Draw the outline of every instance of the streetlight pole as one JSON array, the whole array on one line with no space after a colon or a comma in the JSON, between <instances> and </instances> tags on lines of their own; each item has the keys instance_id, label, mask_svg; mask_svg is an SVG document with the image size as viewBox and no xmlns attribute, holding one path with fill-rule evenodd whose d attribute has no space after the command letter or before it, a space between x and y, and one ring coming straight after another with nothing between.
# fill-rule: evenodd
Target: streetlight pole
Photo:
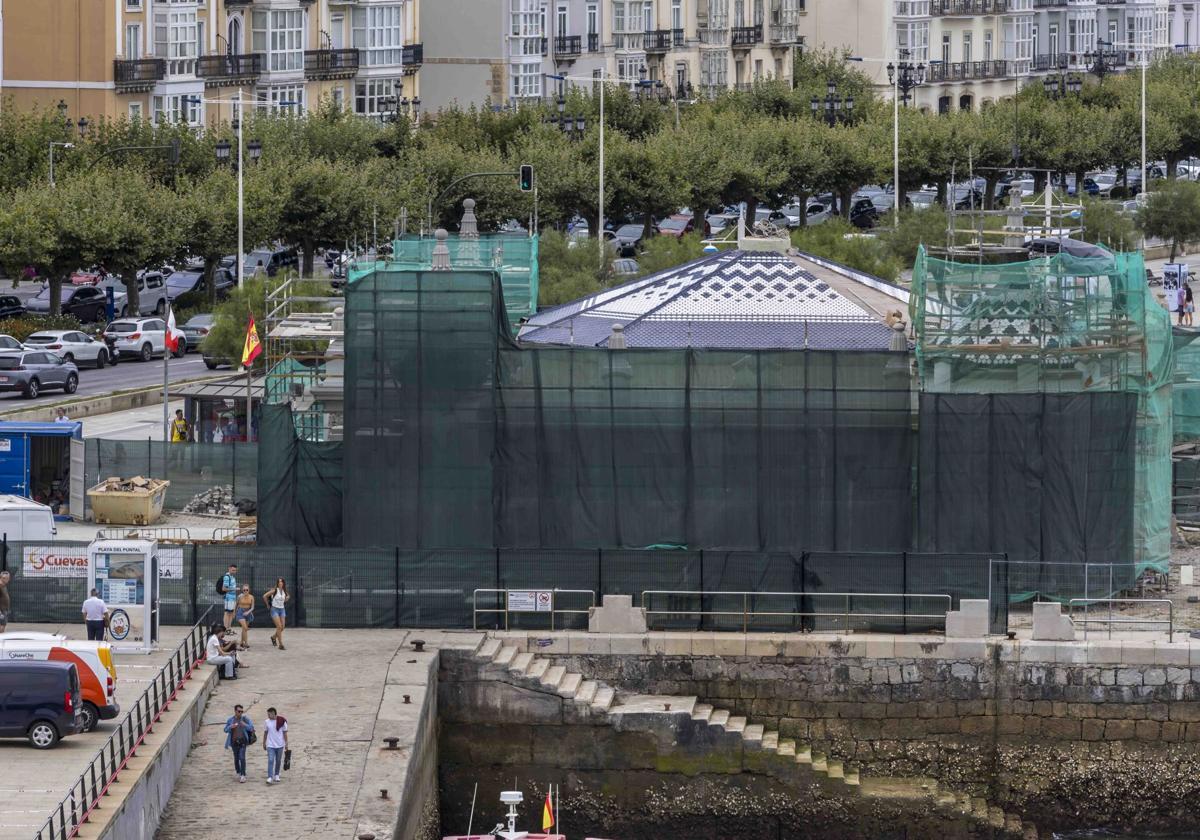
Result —
<instances>
[{"instance_id":1,"label":"streetlight pole","mask_svg":"<svg viewBox=\"0 0 1200 840\"><path fill-rule=\"evenodd\" d=\"M55 174L54 151L55 147L59 147L69 149L74 147L74 143L67 142L49 141L49 184L51 188L55 188Z\"/></svg>"}]
</instances>

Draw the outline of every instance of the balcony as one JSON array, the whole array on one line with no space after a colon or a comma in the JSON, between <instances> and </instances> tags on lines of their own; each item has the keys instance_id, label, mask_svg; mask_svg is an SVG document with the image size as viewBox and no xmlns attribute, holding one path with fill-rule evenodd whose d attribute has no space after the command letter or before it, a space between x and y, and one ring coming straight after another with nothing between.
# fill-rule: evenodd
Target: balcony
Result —
<instances>
[{"instance_id":1,"label":"balcony","mask_svg":"<svg viewBox=\"0 0 1200 840\"><path fill-rule=\"evenodd\" d=\"M1000 14L1009 11L1011 3L1007 0L931 0L930 11L933 16L962 16Z\"/></svg>"},{"instance_id":2,"label":"balcony","mask_svg":"<svg viewBox=\"0 0 1200 840\"><path fill-rule=\"evenodd\" d=\"M672 30L650 30L645 33L645 51L649 53L664 53L671 49L673 42Z\"/></svg>"},{"instance_id":3,"label":"balcony","mask_svg":"<svg viewBox=\"0 0 1200 840\"><path fill-rule=\"evenodd\" d=\"M763 41L763 28L760 23L759 25L734 27L732 30L732 47L739 48L747 49Z\"/></svg>"},{"instance_id":4,"label":"balcony","mask_svg":"<svg viewBox=\"0 0 1200 840\"><path fill-rule=\"evenodd\" d=\"M204 79L206 87L220 87L254 83L261 74L264 62L264 54L218 54L201 56L197 59L196 70L197 77Z\"/></svg>"},{"instance_id":5,"label":"balcony","mask_svg":"<svg viewBox=\"0 0 1200 840\"><path fill-rule=\"evenodd\" d=\"M353 48L347 49L333 49L305 50L304 55L304 75L307 80L325 80L351 78L357 74L360 62L358 50Z\"/></svg>"},{"instance_id":6,"label":"balcony","mask_svg":"<svg viewBox=\"0 0 1200 840\"><path fill-rule=\"evenodd\" d=\"M626 51L639 52L643 51L643 47L645 35L643 32L615 32L613 35L614 46L615 50Z\"/></svg>"},{"instance_id":7,"label":"balcony","mask_svg":"<svg viewBox=\"0 0 1200 840\"><path fill-rule=\"evenodd\" d=\"M729 43L729 37L730 33L727 16L709 16L698 23L697 32L701 46L712 46L727 47Z\"/></svg>"},{"instance_id":8,"label":"balcony","mask_svg":"<svg viewBox=\"0 0 1200 840\"><path fill-rule=\"evenodd\" d=\"M595 32L587 34L587 48L588 52L598 52L600 49L600 37L599 33L593 33Z\"/></svg>"},{"instance_id":9,"label":"balcony","mask_svg":"<svg viewBox=\"0 0 1200 840\"><path fill-rule=\"evenodd\" d=\"M402 46L402 63L405 75L414 73L419 70L423 63L423 42L411 44Z\"/></svg>"},{"instance_id":10,"label":"balcony","mask_svg":"<svg viewBox=\"0 0 1200 840\"><path fill-rule=\"evenodd\" d=\"M556 59L560 58L575 57L581 55L581 36L556 36L554 43L554 54Z\"/></svg>"},{"instance_id":11,"label":"balcony","mask_svg":"<svg viewBox=\"0 0 1200 840\"><path fill-rule=\"evenodd\" d=\"M225 5L227 9L239 9L248 7L252 5L253 0L225 0Z\"/></svg>"},{"instance_id":12,"label":"balcony","mask_svg":"<svg viewBox=\"0 0 1200 840\"><path fill-rule=\"evenodd\" d=\"M120 93L147 92L153 89L156 83L164 79L166 72L166 60L155 58L130 60L118 59L114 60L114 78L116 91Z\"/></svg>"},{"instance_id":13,"label":"balcony","mask_svg":"<svg viewBox=\"0 0 1200 840\"><path fill-rule=\"evenodd\" d=\"M1033 6L1036 9L1051 8L1064 8L1068 5L1067 0L1033 0Z\"/></svg>"},{"instance_id":14,"label":"balcony","mask_svg":"<svg viewBox=\"0 0 1200 840\"><path fill-rule=\"evenodd\" d=\"M1033 57L1031 70L1034 72L1064 71L1068 68L1069 58L1067 53L1058 53L1054 54L1049 54L1037 55Z\"/></svg>"},{"instance_id":15,"label":"balcony","mask_svg":"<svg viewBox=\"0 0 1200 840\"><path fill-rule=\"evenodd\" d=\"M928 67L927 80L931 82L950 82L1002 78L1008 75L1008 62L1004 60L944 63L938 62L930 63Z\"/></svg>"},{"instance_id":16,"label":"balcony","mask_svg":"<svg viewBox=\"0 0 1200 840\"><path fill-rule=\"evenodd\" d=\"M796 43L799 37L799 29L797 24L771 24L769 28L769 39L772 45L781 46L789 46Z\"/></svg>"}]
</instances>

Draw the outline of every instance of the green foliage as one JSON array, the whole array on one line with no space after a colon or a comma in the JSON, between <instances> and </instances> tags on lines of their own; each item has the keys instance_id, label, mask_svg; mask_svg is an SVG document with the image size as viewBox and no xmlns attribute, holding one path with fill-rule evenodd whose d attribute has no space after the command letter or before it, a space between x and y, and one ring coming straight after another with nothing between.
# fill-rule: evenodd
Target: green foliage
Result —
<instances>
[{"instance_id":1,"label":"green foliage","mask_svg":"<svg viewBox=\"0 0 1200 840\"><path fill-rule=\"evenodd\" d=\"M690 233L678 238L667 235L655 235L645 242L645 250L637 257L641 275L653 274L697 259L703 256L703 237L697 233Z\"/></svg>"},{"instance_id":2,"label":"green foliage","mask_svg":"<svg viewBox=\"0 0 1200 840\"><path fill-rule=\"evenodd\" d=\"M606 247L604 257L604 269L600 269L600 260L595 239L572 242L569 238L555 231L545 231L539 243L539 306L543 308L567 302L598 291L611 285L612 251Z\"/></svg>"},{"instance_id":3,"label":"green foliage","mask_svg":"<svg viewBox=\"0 0 1200 840\"><path fill-rule=\"evenodd\" d=\"M1169 180L1158 184L1152 192L1148 193L1146 202L1137 212L1137 222L1146 237L1158 237L1171 243L1170 259L1174 260L1178 246L1182 243L1200 238L1200 183L1183 180Z\"/></svg>"},{"instance_id":4,"label":"green foliage","mask_svg":"<svg viewBox=\"0 0 1200 840\"><path fill-rule=\"evenodd\" d=\"M250 313L253 313L260 340L265 341L265 302L268 282L278 281L259 276L244 278L243 288L231 290L230 296L215 309L213 325L200 347L207 356L230 360L235 367L240 365ZM264 356L260 355L256 367L262 364Z\"/></svg>"},{"instance_id":5,"label":"green foliage","mask_svg":"<svg viewBox=\"0 0 1200 840\"><path fill-rule=\"evenodd\" d=\"M1083 227L1082 238L1086 241L1107 246L1110 250L1127 251L1137 248L1139 239L1138 230L1134 219L1122 213L1116 204L1092 199L1085 199L1083 203Z\"/></svg>"},{"instance_id":6,"label":"green foliage","mask_svg":"<svg viewBox=\"0 0 1200 840\"><path fill-rule=\"evenodd\" d=\"M864 234L843 220L832 218L822 224L792 231L792 244L801 251L824 257L890 281L895 281L902 267L900 261L890 251L886 243L876 237Z\"/></svg>"},{"instance_id":7,"label":"green foliage","mask_svg":"<svg viewBox=\"0 0 1200 840\"><path fill-rule=\"evenodd\" d=\"M923 245L928 246L943 246L947 245L948 229L948 216L942 208L936 205L923 210L911 209L903 209L900 214L900 226L880 233L880 240L887 250L890 256L904 266L909 267L914 263L918 248Z\"/></svg>"},{"instance_id":8,"label":"green foliage","mask_svg":"<svg viewBox=\"0 0 1200 840\"><path fill-rule=\"evenodd\" d=\"M23 341L31 334L44 330L82 330L86 332L93 332L82 326L74 316L64 315L43 316L27 314L20 317L0 320L0 334L11 336L19 341Z\"/></svg>"}]
</instances>

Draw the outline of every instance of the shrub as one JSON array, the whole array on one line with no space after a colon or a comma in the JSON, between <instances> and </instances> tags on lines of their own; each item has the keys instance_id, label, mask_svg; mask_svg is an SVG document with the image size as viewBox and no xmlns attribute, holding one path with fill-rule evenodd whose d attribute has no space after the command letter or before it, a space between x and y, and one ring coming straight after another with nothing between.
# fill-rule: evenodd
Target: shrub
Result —
<instances>
[{"instance_id":1,"label":"shrub","mask_svg":"<svg viewBox=\"0 0 1200 840\"><path fill-rule=\"evenodd\" d=\"M792 232L792 244L800 250L835 261L891 282L895 281L900 272L900 261L889 250L888 246L878 237L863 233L841 218L832 218L821 224L798 229Z\"/></svg>"},{"instance_id":2,"label":"shrub","mask_svg":"<svg viewBox=\"0 0 1200 840\"><path fill-rule=\"evenodd\" d=\"M31 334L45 330L79 330L90 333L97 333L98 329L84 327L76 317L69 315L44 316L28 314L19 317L0 320L0 334L8 335L19 341L23 341Z\"/></svg>"}]
</instances>

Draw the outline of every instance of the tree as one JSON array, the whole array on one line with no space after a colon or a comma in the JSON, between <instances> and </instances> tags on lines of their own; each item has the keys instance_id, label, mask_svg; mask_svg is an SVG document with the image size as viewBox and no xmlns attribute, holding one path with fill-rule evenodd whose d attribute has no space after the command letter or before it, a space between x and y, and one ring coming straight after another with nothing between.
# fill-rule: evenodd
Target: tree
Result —
<instances>
[{"instance_id":1,"label":"tree","mask_svg":"<svg viewBox=\"0 0 1200 840\"><path fill-rule=\"evenodd\" d=\"M245 278L242 288L231 290L229 298L217 306L214 312L214 323L202 343L203 352L211 358L228 359L235 366L240 366L249 317L252 313L261 339L265 337L265 304L268 278L260 274ZM258 364L263 364L264 355L260 354Z\"/></svg>"},{"instance_id":2,"label":"tree","mask_svg":"<svg viewBox=\"0 0 1200 840\"><path fill-rule=\"evenodd\" d=\"M123 281L128 297L128 312L136 315L139 305L137 275L141 270L160 267L186 256L188 222L183 204L173 191L150 180L146 175L126 169L121 171L103 170L86 173L59 184L58 189L64 193L62 229L65 248L77 255L79 265L100 265Z\"/></svg>"},{"instance_id":3,"label":"tree","mask_svg":"<svg viewBox=\"0 0 1200 840\"><path fill-rule=\"evenodd\" d=\"M597 292L607 287L611 277L612 249L605 248L605 263L603 268L598 267L595 246L585 241L576 240L574 246L568 237L551 230L542 234L539 244L539 285L538 302L540 307L554 306Z\"/></svg>"},{"instance_id":4,"label":"tree","mask_svg":"<svg viewBox=\"0 0 1200 840\"><path fill-rule=\"evenodd\" d=\"M1115 251L1127 251L1136 247L1139 238L1135 220L1119 211L1119 204L1109 201L1085 199L1082 213L1083 227L1082 238L1086 241L1103 245Z\"/></svg>"},{"instance_id":5,"label":"tree","mask_svg":"<svg viewBox=\"0 0 1200 840\"><path fill-rule=\"evenodd\" d=\"M312 276L316 248L340 246L361 236L364 242L369 241L373 193L357 166L350 163L332 162L319 157L277 162L269 171L279 208L277 230L278 238L300 250L302 254L302 276Z\"/></svg>"},{"instance_id":6,"label":"tree","mask_svg":"<svg viewBox=\"0 0 1200 840\"><path fill-rule=\"evenodd\" d=\"M1158 187L1147 195L1147 200L1137 213L1137 223L1147 237L1156 237L1170 242L1170 260L1174 261L1180 243L1200 239L1200 183L1177 179L1159 183Z\"/></svg>"},{"instance_id":7,"label":"tree","mask_svg":"<svg viewBox=\"0 0 1200 840\"><path fill-rule=\"evenodd\" d=\"M76 269L80 267L77 252L67 244L64 227L67 216L64 207L65 193L35 185L10 194L0 210L0 270L15 280L26 275L29 269L49 282L50 290L50 315L59 314L62 282Z\"/></svg>"}]
</instances>

